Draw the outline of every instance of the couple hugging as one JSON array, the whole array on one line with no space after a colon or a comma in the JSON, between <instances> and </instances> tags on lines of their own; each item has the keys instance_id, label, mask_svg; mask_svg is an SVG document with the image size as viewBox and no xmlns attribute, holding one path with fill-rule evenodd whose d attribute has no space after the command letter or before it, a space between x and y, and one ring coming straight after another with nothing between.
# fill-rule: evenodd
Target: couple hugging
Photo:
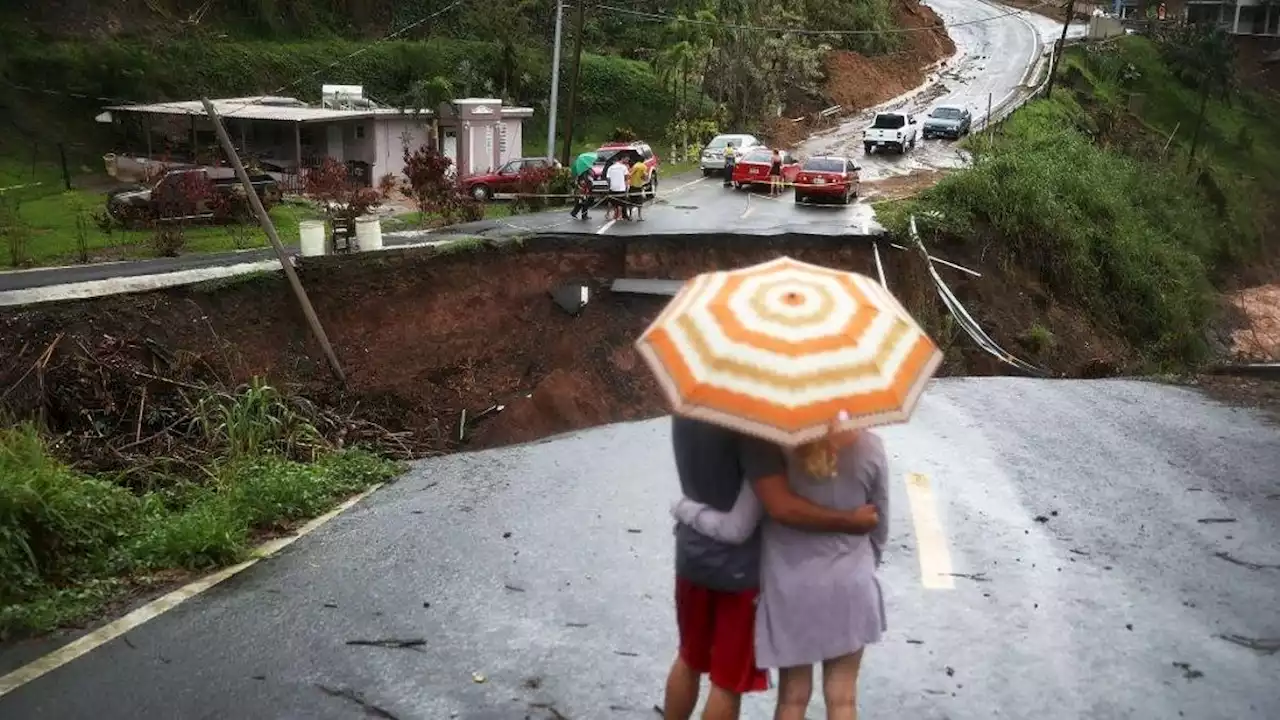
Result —
<instances>
[{"instance_id":1,"label":"couple hugging","mask_svg":"<svg viewBox=\"0 0 1280 720\"><path fill-rule=\"evenodd\" d=\"M710 675L711 685L703 720L735 719L739 716L741 694L769 688L768 668L779 669L777 720L803 720L813 689L813 664L822 663L822 690L829 720L853 720L857 717L856 686L864 646L878 641L886 626L882 595L875 575L887 536L887 461L880 437L866 430L839 430L840 416L826 437L791 450L699 420L675 415L672 429L675 458L684 497L671 506L676 519L676 610L680 649L668 676L664 704L665 720L688 720L697 704L702 674Z\"/></svg>"}]
</instances>

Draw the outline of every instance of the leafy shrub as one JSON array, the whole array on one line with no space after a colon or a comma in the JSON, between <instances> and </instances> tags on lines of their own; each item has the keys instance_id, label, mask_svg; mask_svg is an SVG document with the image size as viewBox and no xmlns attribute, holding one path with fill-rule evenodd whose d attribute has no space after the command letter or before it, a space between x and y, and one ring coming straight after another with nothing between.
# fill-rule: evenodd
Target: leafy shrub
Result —
<instances>
[{"instance_id":1,"label":"leafy shrub","mask_svg":"<svg viewBox=\"0 0 1280 720\"><path fill-rule=\"evenodd\" d=\"M0 606L24 601L44 584L64 582L81 576L111 572L121 568L121 560L114 551L117 544L138 526L141 503L126 490L109 482L86 476L53 459L33 426L0 428Z\"/></svg>"},{"instance_id":2,"label":"leafy shrub","mask_svg":"<svg viewBox=\"0 0 1280 720\"><path fill-rule=\"evenodd\" d=\"M512 202L511 209L513 213L531 211L535 212L546 208L549 203L546 195L550 193L550 184L557 171L553 168L545 167L525 167L520 171L515 184L516 197Z\"/></svg>"}]
</instances>

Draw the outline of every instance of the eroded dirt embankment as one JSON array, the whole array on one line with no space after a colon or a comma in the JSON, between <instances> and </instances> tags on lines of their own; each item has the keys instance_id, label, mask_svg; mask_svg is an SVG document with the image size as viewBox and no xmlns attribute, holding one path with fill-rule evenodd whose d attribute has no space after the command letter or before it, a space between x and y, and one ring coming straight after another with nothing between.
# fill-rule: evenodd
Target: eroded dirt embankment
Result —
<instances>
[{"instance_id":1,"label":"eroded dirt embankment","mask_svg":"<svg viewBox=\"0 0 1280 720\"><path fill-rule=\"evenodd\" d=\"M0 412L40 418L79 444L67 452L98 466L122 465L135 452L161 453L181 435L183 418L172 411L178 395L210 387L229 388L260 375L310 401L332 421L327 427L346 438L408 448L408 455L517 442L604 423L652 417L666 411L658 390L631 344L664 305L666 297L612 294L607 287L617 277L687 278L701 271L742 266L783 255L875 276L871 243L863 238L786 237L596 238L534 238L521 245L473 245L447 253L425 248L337 258L306 259L299 272L349 378L345 389L332 378L284 280L279 275L0 311ZM1107 372L1120 364L1109 339L1077 323L1027 283L984 267L982 279L946 269L948 281L995 338L1017 354L1034 350L1020 340L1035 322L1046 322L1062 342L1034 357L1070 374ZM889 287L930 328L949 356L943 374L997 374L1008 369L977 349L945 319L920 257L880 243ZM586 281L595 292L576 318L557 307L548 293L560 283ZM461 442L458 435L464 409L469 419Z\"/></svg>"},{"instance_id":2,"label":"eroded dirt embankment","mask_svg":"<svg viewBox=\"0 0 1280 720\"><path fill-rule=\"evenodd\" d=\"M843 106L842 114L853 113L888 101L924 84L931 66L954 55L956 48L941 19L932 9L915 0L897 0L893 5L892 12L899 28L916 30L902 33L903 45L897 52L872 57L848 50L835 50L828 53L824 61L823 95L831 104ZM770 139L779 145L790 146L802 141L818 129L811 116L800 122L781 117L769 130Z\"/></svg>"}]
</instances>

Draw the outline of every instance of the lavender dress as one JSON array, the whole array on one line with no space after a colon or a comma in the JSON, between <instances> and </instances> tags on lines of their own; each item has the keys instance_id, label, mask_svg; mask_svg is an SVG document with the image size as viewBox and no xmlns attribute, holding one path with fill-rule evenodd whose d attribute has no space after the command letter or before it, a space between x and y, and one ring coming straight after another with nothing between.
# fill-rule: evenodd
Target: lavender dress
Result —
<instances>
[{"instance_id":1,"label":"lavender dress","mask_svg":"<svg viewBox=\"0 0 1280 720\"><path fill-rule=\"evenodd\" d=\"M835 478L815 479L793 462L788 467L791 490L817 504L836 509L853 509L870 502L880 509L880 525L868 536L810 532L785 526L763 517L762 507L749 485L745 486L733 509L726 514L684 497L672 507L675 518L706 535L727 542L744 542L764 518L760 599L756 617L755 636L758 665L764 669L808 665L849 654L879 640L886 627L883 599L876 575L888 533L888 464L880 437L864 431L839 453Z\"/></svg>"}]
</instances>

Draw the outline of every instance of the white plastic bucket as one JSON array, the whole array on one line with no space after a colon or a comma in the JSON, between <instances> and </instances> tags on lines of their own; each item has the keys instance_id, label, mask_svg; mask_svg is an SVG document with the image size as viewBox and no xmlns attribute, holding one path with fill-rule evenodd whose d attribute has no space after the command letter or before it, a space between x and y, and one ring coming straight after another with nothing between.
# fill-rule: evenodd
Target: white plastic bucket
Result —
<instances>
[{"instance_id":1,"label":"white plastic bucket","mask_svg":"<svg viewBox=\"0 0 1280 720\"><path fill-rule=\"evenodd\" d=\"M301 256L305 257L320 256L325 255L326 241L326 223L321 220L304 220L299 223L300 243Z\"/></svg>"},{"instance_id":2,"label":"white plastic bucket","mask_svg":"<svg viewBox=\"0 0 1280 720\"><path fill-rule=\"evenodd\" d=\"M361 252L381 250L383 246L380 219L375 216L364 216L356 219L356 239L358 247Z\"/></svg>"}]
</instances>

